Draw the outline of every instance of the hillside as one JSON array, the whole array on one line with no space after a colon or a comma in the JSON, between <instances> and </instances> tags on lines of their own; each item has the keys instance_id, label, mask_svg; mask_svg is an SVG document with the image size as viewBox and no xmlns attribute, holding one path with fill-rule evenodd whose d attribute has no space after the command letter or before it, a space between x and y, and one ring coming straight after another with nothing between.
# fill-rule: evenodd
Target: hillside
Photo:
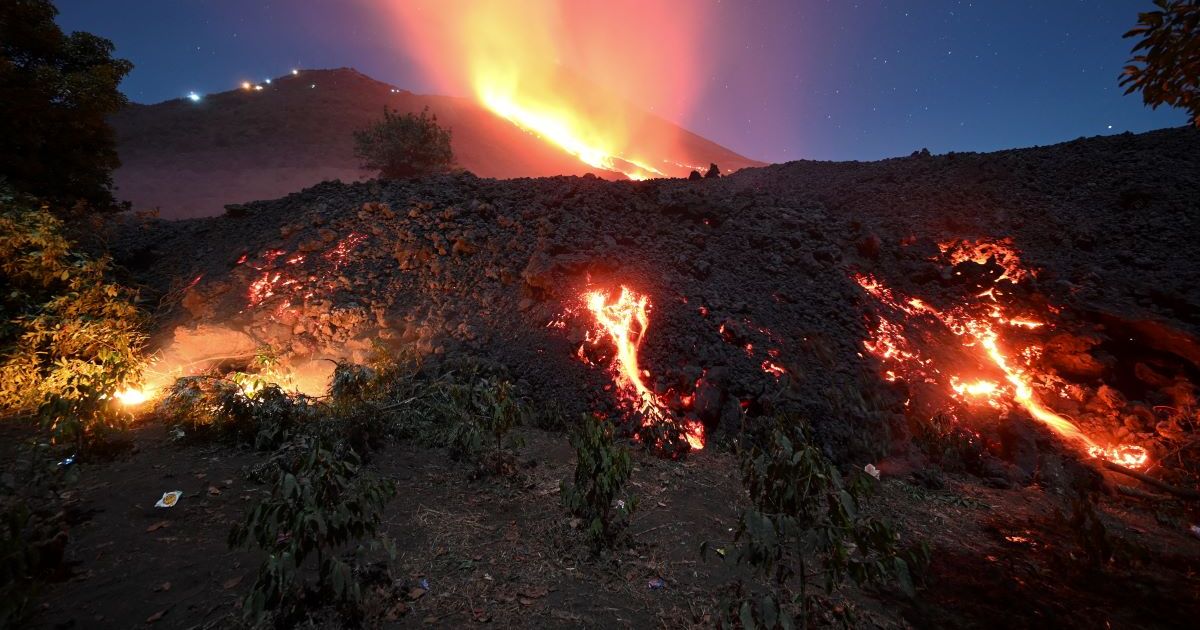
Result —
<instances>
[{"instance_id":1,"label":"hillside","mask_svg":"<svg viewBox=\"0 0 1200 630\"><path fill-rule=\"evenodd\" d=\"M418 360L428 373L503 374L529 403L557 420L521 426L520 470L511 477L480 475L419 435L388 441L367 466L399 489L383 520L398 549L388 587L379 591L392 627L461 627L490 620L499 627L716 626L726 599L765 585L732 561L749 543L733 536L748 498L736 454L776 421L805 424L813 442L872 490L867 511L896 523L902 543L927 542L933 558L915 599L884 589L846 590L835 602L860 628L992 627L1189 628L1200 613L1200 547L1194 498L1198 483L1200 330L1196 235L1200 228L1200 131L1167 129L984 154L918 155L869 163L796 162L749 169L715 180L606 181L586 176L491 181L460 172L408 181L328 182L221 217L174 221L126 215L110 236L117 262L158 306L155 375L248 368L265 345L299 381L340 361L365 362L381 350ZM145 410L128 457L87 465L89 484L70 496L82 521L72 532L77 574L48 591L41 624L173 628L228 626L257 556L225 548L228 527L263 490L252 474L262 454L171 436L161 415ZM558 497L576 462L563 430L597 416L612 419L635 458L631 489L640 500L625 541L609 555L593 558ZM649 304L632 353L647 393L636 392L613 330L603 325L590 296L615 306L624 286ZM669 432L688 421L704 427L703 449L649 450L655 425ZM383 417L401 422L417 414L407 393ZM170 513L149 506L168 488L185 492Z\"/></svg>"},{"instance_id":2,"label":"hillside","mask_svg":"<svg viewBox=\"0 0 1200 630\"><path fill-rule=\"evenodd\" d=\"M600 172L465 98L414 94L383 83L350 69L330 70L307 70L275 79L260 90L235 90L207 95L198 103L180 99L153 105L133 105L113 118L122 166L114 175L119 197L131 201L135 210L159 209L165 219L220 215L225 204L278 197L325 180L354 181L373 174L363 172L353 154L352 132L379 118L384 106L404 112L418 112L427 106L453 133L453 147L459 165L480 177L503 178L578 175L590 172L613 179L620 175ZM760 164L655 117L640 116L646 133L681 135L687 163L706 165L713 161L727 171Z\"/></svg>"}]
</instances>

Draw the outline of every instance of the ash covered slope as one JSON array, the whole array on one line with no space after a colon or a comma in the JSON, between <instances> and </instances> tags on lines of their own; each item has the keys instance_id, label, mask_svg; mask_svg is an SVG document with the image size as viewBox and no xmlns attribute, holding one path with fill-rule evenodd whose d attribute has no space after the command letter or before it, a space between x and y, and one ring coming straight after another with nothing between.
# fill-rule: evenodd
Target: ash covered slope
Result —
<instances>
[{"instance_id":1,"label":"ash covered slope","mask_svg":"<svg viewBox=\"0 0 1200 630\"><path fill-rule=\"evenodd\" d=\"M122 166L115 174L119 197L132 201L136 210L159 208L165 219L220 215L225 204L278 197L325 180L353 181L368 177L353 154L352 132L378 119L385 105L403 112L418 112L427 106L453 133L453 145L459 165L482 177L507 178L581 174L597 170L464 98L413 94L393 87L350 69L300 71L299 75L279 77L261 91L237 90L209 95L197 104L180 99L153 105L134 105L113 117ZM659 119L647 119L650 129L681 134L687 155L706 164L712 160L727 169L761 165Z\"/></svg>"},{"instance_id":2,"label":"ash covered slope","mask_svg":"<svg viewBox=\"0 0 1200 630\"><path fill-rule=\"evenodd\" d=\"M586 313L566 317L564 327L551 326L590 284L608 287L624 284L650 296L654 306L641 360L655 391L689 393L700 378L694 412L711 427L736 428L742 407L753 415L791 407L809 415L832 447L857 451L876 441L901 410L892 401L875 399L875 366L861 353L869 302L850 275L867 271L909 291L931 296L953 289L953 280L929 258L944 240L1010 237L1028 265L1042 269L1033 289L1077 319L1109 314L1125 322L1156 322L1156 342L1200 367L1200 356L1188 357L1200 331L1197 235L1200 229L1200 132L1179 129L1083 140L1042 148L856 163L798 162L745 171L719 180L624 182L575 177L498 181L457 174L409 182L326 183L278 200L252 203L247 217L127 224L118 241L132 272L157 291L194 280L176 314L183 334L198 323L219 324L276 347L294 362L320 356L362 357L373 339L430 354L473 353L505 365L536 396L579 411L612 406L609 375L574 356L589 325ZM793 391L762 366L769 359L796 379ZM1101 326L1096 318L1078 325Z\"/></svg>"}]
</instances>

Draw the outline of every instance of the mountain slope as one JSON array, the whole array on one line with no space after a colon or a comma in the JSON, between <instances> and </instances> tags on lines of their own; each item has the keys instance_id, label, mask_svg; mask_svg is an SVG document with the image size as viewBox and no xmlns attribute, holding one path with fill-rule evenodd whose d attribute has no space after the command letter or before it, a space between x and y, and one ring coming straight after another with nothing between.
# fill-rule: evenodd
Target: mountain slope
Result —
<instances>
[{"instance_id":1,"label":"mountain slope","mask_svg":"<svg viewBox=\"0 0 1200 630\"><path fill-rule=\"evenodd\" d=\"M237 90L209 95L196 104L182 99L151 105L133 105L112 118L123 166L115 174L119 197L131 201L137 211L158 208L166 219L219 215L225 204L279 197L327 179L356 180L373 175L362 170L353 153L352 132L379 118L385 106L404 112L418 112L427 106L452 132L457 164L481 177L503 178L593 174L616 179L618 174L603 173L465 98L419 95L394 88L351 69L309 70L276 79L261 90ZM689 164L717 163L727 171L760 164L662 120L647 116L645 126L660 133L678 133Z\"/></svg>"}]
</instances>

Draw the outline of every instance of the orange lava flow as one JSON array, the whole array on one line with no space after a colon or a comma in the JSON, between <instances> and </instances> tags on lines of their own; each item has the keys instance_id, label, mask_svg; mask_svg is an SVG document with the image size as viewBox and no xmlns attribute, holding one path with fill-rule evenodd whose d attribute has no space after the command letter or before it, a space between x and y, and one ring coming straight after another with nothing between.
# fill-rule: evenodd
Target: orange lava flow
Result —
<instances>
[{"instance_id":1,"label":"orange lava flow","mask_svg":"<svg viewBox=\"0 0 1200 630\"><path fill-rule=\"evenodd\" d=\"M649 325L648 309L650 300L644 295L639 295L622 286L619 297L611 303L609 294L598 290L585 293L584 301L599 327L613 342L617 351L612 367L617 384L634 403L645 419L645 425L665 423L670 415L668 409L645 384L643 378L649 374L640 369L638 361L638 352ZM698 420L684 420L682 436L693 450L702 450L705 443L704 427Z\"/></svg>"},{"instance_id":2,"label":"orange lava flow","mask_svg":"<svg viewBox=\"0 0 1200 630\"><path fill-rule=\"evenodd\" d=\"M1036 382L1047 380L1035 369L1032 359L1040 355L1042 347L1034 343L1015 353L1004 338L1004 329L1036 330L1046 324L1024 316L1008 316L998 299L1003 293L992 286L975 297L986 301L963 303L942 311L919 299L901 297L871 275L855 275L856 282L877 301L903 317L901 324L881 314L869 337L863 343L865 349L886 365L885 379L930 384L936 387L948 385L950 397L964 404L985 403L999 410L1016 405L1071 444L1091 456L1132 468L1143 467L1149 459L1145 448L1133 445L1103 446L1082 431L1075 423L1052 409L1036 394ZM937 360L917 347L913 340L920 338L909 329L921 326L921 320L929 316L941 323L953 336L941 336L941 340L959 339L948 346L961 348L967 354L951 359L955 362L981 363L1001 378L997 379L988 374L957 374L960 368L939 356ZM1018 267L1016 258L1005 245L972 243L966 246L942 247L952 262L973 261L983 264L992 259L1004 270L993 282L1006 281L1014 284L1030 273Z\"/></svg>"},{"instance_id":3,"label":"orange lava flow","mask_svg":"<svg viewBox=\"0 0 1200 630\"><path fill-rule=\"evenodd\" d=\"M686 134L654 122L659 118L678 119L689 114L702 84L700 74L711 10L697 4L683 9L671 0L616 0L605 3L565 2L557 0L410 0L378 4L402 30L396 42L405 48L407 57L419 63L429 78L450 94L470 94L486 109L591 166L636 180L683 175L705 163L689 150Z\"/></svg>"}]
</instances>

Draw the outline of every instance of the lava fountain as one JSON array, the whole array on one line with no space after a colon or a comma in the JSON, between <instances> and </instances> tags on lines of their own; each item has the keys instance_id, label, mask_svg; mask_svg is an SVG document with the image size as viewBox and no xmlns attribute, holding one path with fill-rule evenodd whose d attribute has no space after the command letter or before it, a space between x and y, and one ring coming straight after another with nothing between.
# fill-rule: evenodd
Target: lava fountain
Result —
<instances>
[{"instance_id":1,"label":"lava fountain","mask_svg":"<svg viewBox=\"0 0 1200 630\"><path fill-rule=\"evenodd\" d=\"M697 60L703 58L700 45L706 12L701 6L684 6L661 0L616 0L605 3L561 2L550 0L440 0L383 3L380 8L391 13L401 25L408 54L417 59L439 88L454 93L470 93L487 109L566 151L592 167L621 174L631 179L686 175L695 166L681 153L679 131L666 131L669 126L648 124L649 117L626 102L632 98L660 115L678 120L687 114L697 82L693 75Z\"/></svg>"},{"instance_id":2,"label":"lava fountain","mask_svg":"<svg viewBox=\"0 0 1200 630\"><path fill-rule=\"evenodd\" d=\"M1132 468L1144 467L1149 457L1145 449L1135 445L1103 445L1088 435L1076 423L1054 410L1047 400L1064 392L1060 382L1052 375L1036 367L1043 346L1030 334L1053 326L1049 321L1058 309L1048 306L1045 313L1031 314L1013 303L1010 288L1032 274L1021 265L1009 242L965 241L941 245L942 258L955 267L970 262L978 269L992 269L975 286L976 293L945 309L936 308L926 301L897 293L873 276L859 273L853 279L883 307L862 346L882 363L886 381L904 380L917 387L928 387L963 405L984 404L1001 412L1016 407L1088 455Z\"/></svg>"},{"instance_id":3,"label":"lava fountain","mask_svg":"<svg viewBox=\"0 0 1200 630\"><path fill-rule=\"evenodd\" d=\"M615 346L616 354L612 361L611 369L622 397L633 405L643 416L643 426L671 424L672 414L664 402L642 380L650 374L639 367L638 353L649 325L649 298L622 287L619 296L613 301L606 292L598 290L590 291L583 296L583 301L597 324L596 334L588 333L587 340L596 345L607 337ZM693 450L702 450L705 443L704 427L698 420L682 420L680 435Z\"/></svg>"}]
</instances>

